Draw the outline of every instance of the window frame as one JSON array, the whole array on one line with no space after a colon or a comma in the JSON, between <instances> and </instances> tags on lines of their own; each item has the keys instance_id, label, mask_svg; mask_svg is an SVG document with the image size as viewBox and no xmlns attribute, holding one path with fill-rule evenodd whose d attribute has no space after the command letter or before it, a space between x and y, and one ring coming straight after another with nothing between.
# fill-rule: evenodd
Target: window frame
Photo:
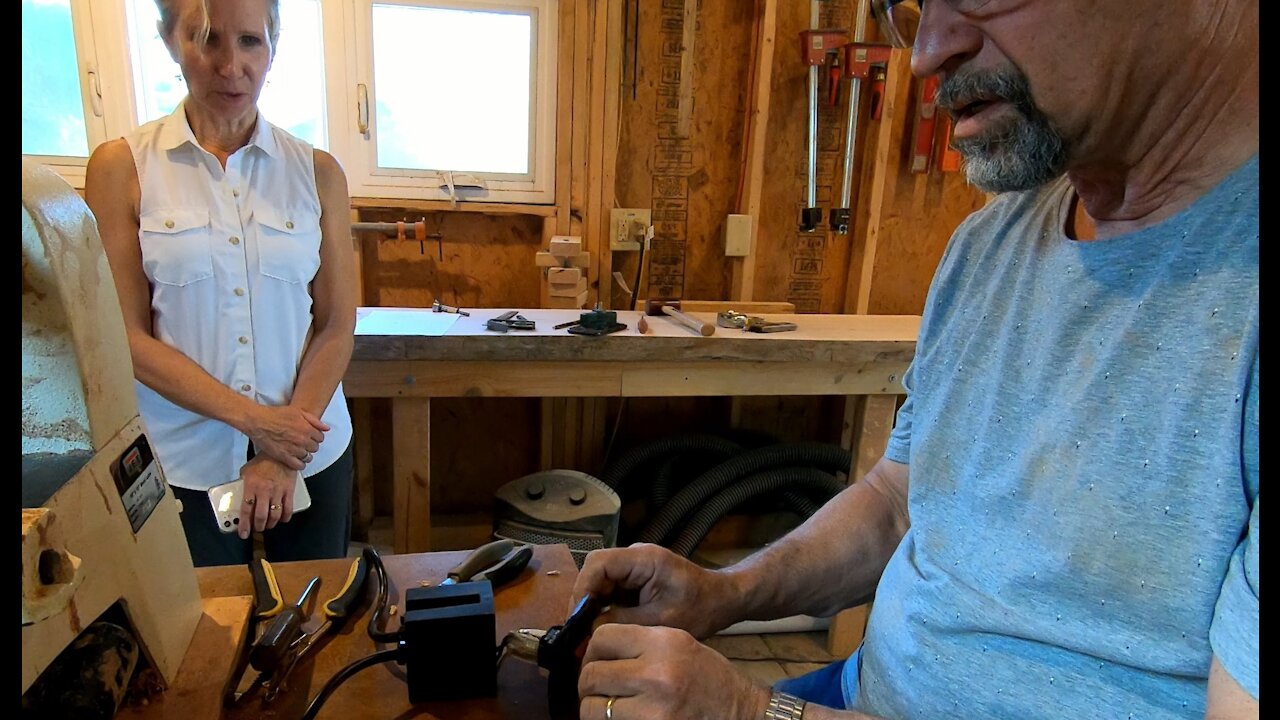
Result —
<instances>
[{"instance_id":1,"label":"window frame","mask_svg":"<svg viewBox=\"0 0 1280 720\"><path fill-rule=\"evenodd\" d=\"M446 200L539 204L554 204L555 156L557 21L558 9L556 0L356 0L354 23L356 64L351 70L355 81L351 86L354 90L349 107L352 144L345 162L352 196L403 199ZM532 76L530 80L531 112L529 171L520 180L508 174L473 172L462 169L453 170L455 193L452 198L446 186L446 170L410 170L378 167L376 163L377 141L376 94L372 40L372 12L374 4L434 8L518 13L531 15L534 30L531 51ZM479 180L485 188L457 187L473 179ZM362 116L367 119L367 130L360 132Z\"/></svg>"},{"instance_id":2,"label":"window frame","mask_svg":"<svg viewBox=\"0 0 1280 720\"><path fill-rule=\"evenodd\" d=\"M468 202L553 205L555 201L558 35L559 0L320 0L325 81L325 104L329 151L344 166L351 198L464 201ZM446 172L381 168L376 167L376 89L373 82L372 13L374 4L522 13L531 16L534 29L531 50L531 114L529 172L524 175L454 171L455 193L452 197L445 186ZM103 142L129 134L140 125L126 0L70 0L89 154ZM75 188L83 189L87 157L25 155L57 172ZM368 110L368 132L360 133L361 112ZM478 179L484 188L457 187L473 179Z\"/></svg>"}]
</instances>

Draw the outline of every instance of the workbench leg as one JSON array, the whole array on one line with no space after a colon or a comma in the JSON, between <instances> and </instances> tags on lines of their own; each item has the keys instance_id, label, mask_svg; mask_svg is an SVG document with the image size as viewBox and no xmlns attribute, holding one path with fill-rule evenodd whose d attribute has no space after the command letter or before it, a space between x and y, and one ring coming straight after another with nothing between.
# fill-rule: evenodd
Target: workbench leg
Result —
<instances>
[{"instance_id":1,"label":"workbench leg","mask_svg":"<svg viewBox=\"0 0 1280 720\"><path fill-rule=\"evenodd\" d=\"M869 603L842 611L832 617L827 636L827 652L836 658L847 658L862 642L871 605Z\"/></svg>"},{"instance_id":2,"label":"workbench leg","mask_svg":"<svg viewBox=\"0 0 1280 720\"><path fill-rule=\"evenodd\" d=\"M849 476L849 483L860 481L883 455L893 427L897 405L897 396L890 395L847 396L841 446L852 451L853 460ZM828 652L839 657L847 657L862 641L871 604L866 604L842 611L833 617L827 633Z\"/></svg>"},{"instance_id":3,"label":"workbench leg","mask_svg":"<svg viewBox=\"0 0 1280 720\"><path fill-rule=\"evenodd\" d=\"M423 397L399 397L391 399L393 428L392 443L395 503L392 511L396 553L424 552L430 550L430 433L430 399Z\"/></svg>"},{"instance_id":4,"label":"workbench leg","mask_svg":"<svg viewBox=\"0 0 1280 720\"><path fill-rule=\"evenodd\" d=\"M355 398L350 401L355 440L354 445L355 463L354 512L352 532L353 541L368 542L368 532L375 515L374 464L372 417L372 398Z\"/></svg>"},{"instance_id":5,"label":"workbench leg","mask_svg":"<svg viewBox=\"0 0 1280 720\"><path fill-rule=\"evenodd\" d=\"M853 458L849 483L855 482L863 477L882 456L887 445L894 423L897 405L897 396L890 395L847 396L841 440L841 447L851 451Z\"/></svg>"}]
</instances>

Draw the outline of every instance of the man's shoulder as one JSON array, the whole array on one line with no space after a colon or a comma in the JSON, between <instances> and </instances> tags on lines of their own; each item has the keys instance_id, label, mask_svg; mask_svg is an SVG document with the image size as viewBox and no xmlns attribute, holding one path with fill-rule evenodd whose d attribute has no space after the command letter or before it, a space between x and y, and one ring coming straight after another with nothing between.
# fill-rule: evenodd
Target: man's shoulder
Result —
<instances>
[{"instance_id":1,"label":"man's shoulder","mask_svg":"<svg viewBox=\"0 0 1280 720\"><path fill-rule=\"evenodd\" d=\"M1055 211L1065 199L1070 187L1069 181L1064 175L1056 179L1030 190L1000 193L992 197L988 203L968 216L957 229L956 236L973 235L981 237L991 237L993 231L1005 230L1032 224L1042 225L1055 215Z\"/></svg>"}]
</instances>

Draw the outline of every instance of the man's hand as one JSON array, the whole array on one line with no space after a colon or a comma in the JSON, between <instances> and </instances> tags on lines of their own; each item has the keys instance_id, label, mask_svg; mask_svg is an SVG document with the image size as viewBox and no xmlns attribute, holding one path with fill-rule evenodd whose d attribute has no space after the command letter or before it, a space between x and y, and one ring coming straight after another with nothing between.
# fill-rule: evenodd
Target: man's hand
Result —
<instances>
[{"instance_id":1,"label":"man's hand","mask_svg":"<svg viewBox=\"0 0 1280 720\"><path fill-rule=\"evenodd\" d=\"M259 406L246 420L242 430L253 443L256 453L270 456L286 467L295 470L303 469L319 446L330 427L319 418L307 411L293 406Z\"/></svg>"},{"instance_id":2,"label":"man's hand","mask_svg":"<svg viewBox=\"0 0 1280 720\"><path fill-rule=\"evenodd\" d=\"M615 720L756 720L763 716L770 693L736 670L725 657L700 643L686 632L671 628L608 624L596 629L588 645L579 679L580 717L586 720L602 720L608 716ZM611 697L613 705L606 710Z\"/></svg>"},{"instance_id":3,"label":"man's hand","mask_svg":"<svg viewBox=\"0 0 1280 720\"><path fill-rule=\"evenodd\" d=\"M287 467L266 455L258 455L243 466L240 473L244 488L237 534L243 539L248 538L251 529L258 532L275 527L279 522L289 522L292 516L294 495L298 471Z\"/></svg>"},{"instance_id":4,"label":"man's hand","mask_svg":"<svg viewBox=\"0 0 1280 720\"><path fill-rule=\"evenodd\" d=\"M707 637L733 621L713 611L726 609L737 596L729 576L705 569L663 547L650 544L636 544L629 547L598 550L588 554L573 590L573 607L584 595L593 594L612 604L612 608L601 616L602 622L665 626L685 630L697 637ZM623 599L637 596L635 607L622 607Z\"/></svg>"}]
</instances>

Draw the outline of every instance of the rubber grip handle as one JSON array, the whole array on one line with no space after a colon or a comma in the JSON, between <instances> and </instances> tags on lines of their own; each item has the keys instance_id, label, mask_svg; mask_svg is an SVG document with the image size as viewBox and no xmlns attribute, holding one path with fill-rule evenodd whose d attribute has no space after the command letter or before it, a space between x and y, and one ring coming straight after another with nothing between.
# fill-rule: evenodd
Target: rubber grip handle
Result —
<instances>
[{"instance_id":1,"label":"rubber grip handle","mask_svg":"<svg viewBox=\"0 0 1280 720\"><path fill-rule=\"evenodd\" d=\"M521 574L528 565L533 553L533 547L525 544L499 564L485 571L480 575L480 579L488 579L492 586L496 588L509 582Z\"/></svg>"},{"instance_id":2,"label":"rubber grip handle","mask_svg":"<svg viewBox=\"0 0 1280 720\"><path fill-rule=\"evenodd\" d=\"M479 572L495 564L514 549L515 543L508 538L491 542L476 549L464 559L464 561L447 572L447 579L456 582L464 582L469 580Z\"/></svg>"},{"instance_id":3,"label":"rubber grip handle","mask_svg":"<svg viewBox=\"0 0 1280 720\"><path fill-rule=\"evenodd\" d=\"M254 609L254 614L259 620L277 616L285 607L285 603L281 595L277 580L269 562L262 558L254 558L248 563L253 583Z\"/></svg>"},{"instance_id":4,"label":"rubber grip handle","mask_svg":"<svg viewBox=\"0 0 1280 720\"><path fill-rule=\"evenodd\" d=\"M323 610L326 617L338 624L350 614L352 609L362 597L369 569L368 548L359 557L355 559L350 568L347 580L335 596L325 603Z\"/></svg>"}]
</instances>

